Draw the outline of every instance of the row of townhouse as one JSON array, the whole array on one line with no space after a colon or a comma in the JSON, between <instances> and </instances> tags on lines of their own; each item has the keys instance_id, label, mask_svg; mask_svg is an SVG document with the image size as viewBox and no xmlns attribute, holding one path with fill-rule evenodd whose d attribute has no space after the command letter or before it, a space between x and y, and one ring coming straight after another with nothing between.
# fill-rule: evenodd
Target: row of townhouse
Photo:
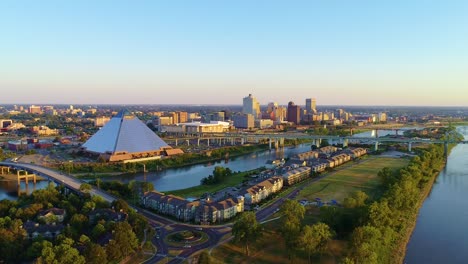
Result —
<instances>
[{"instance_id":1,"label":"row of townhouse","mask_svg":"<svg viewBox=\"0 0 468 264\"><path fill-rule=\"evenodd\" d=\"M343 152L349 154L353 159L358 158L366 154L367 154L367 149L363 148L352 148L354 149L349 148L344 150L343 151Z\"/></svg>"},{"instance_id":2,"label":"row of townhouse","mask_svg":"<svg viewBox=\"0 0 468 264\"><path fill-rule=\"evenodd\" d=\"M332 154L327 154L324 158L320 158L314 159L308 160L303 162L296 159L291 160L291 162L296 164L300 166L305 166L310 167L312 171L316 173L325 171L327 167L328 168L332 168L343 164L351 160L359 157L363 155L367 154L367 150L364 148L352 148L354 149L349 148L339 152L335 152ZM326 147L328 152L331 148ZM323 154L325 153L320 153Z\"/></svg>"},{"instance_id":3,"label":"row of townhouse","mask_svg":"<svg viewBox=\"0 0 468 264\"><path fill-rule=\"evenodd\" d=\"M315 151L306 151L308 152L299 153L295 155L292 159L297 159L301 161L310 160L310 159L314 159L318 158L319 154L319 152Z\"/></svg>"},{"instance_id":4,"label":"row of townhouse","mask_svg":"<svg viewBox=\"0 0 468 264\"><path fill-rule=\"evenodd\" d=\"M310 176L311 168L309 167L299 167L301 168L294 169L286 172L282 175L283 179L284 185L290 186L302 181L306 179Z\"/></svg>"},{"instance_id":5,"label":"row of townhouse","mask_svg":"<svg viewBox=\"0 0 468 264\"><path fill-rule=\"evenodd\" d=\"M319 147L319 151L326 154L330 154L334 153L338 151L338 148L334 146L333 146L329 145L331 146L327 146L320 148Z\"/></svg>"},{"instance_id":6,"label":"row of townhouse","mask_svg":"<svg viewBox=\"0 0 468 264\"><path fill-rule=\"evenodd\" d=\"M339 166L351 160L351 156L348 154L344 153L340 153L335 155L334 155L329 158L329 160L333 161L333 166Z\"/></svg>"},{"instance_id":7,"label":"row of townhouse","mask_svg":"<svg viewBox=\"0 0 468 264\"><path fill-rule=\"evenodd\" d=\"M252 204L256 204L263 200L269 196L281 190L283 186L283 182L284 182L282 177L274 176L251 187L247 189L244 196L245 200L245 204L251 205Z\"/></svg>"},{"instance_id":8,"label":"row of townhouse","mask_svg":"<svg viewBox=\"0 0 468 264\"><path fill-rule=\"evenodd\" d=\"M187 222L189 221L193 221L204 224L220 222L227 220L233 217L238 213L244 211L244 197L230 198L218 202L206 201L203 202L197 201L190 202L181 197L166 194L154 191L143 194L142 201L145 207L153 209L159 213L172 216L179 220Z\"/></svg>"}]
</instances>

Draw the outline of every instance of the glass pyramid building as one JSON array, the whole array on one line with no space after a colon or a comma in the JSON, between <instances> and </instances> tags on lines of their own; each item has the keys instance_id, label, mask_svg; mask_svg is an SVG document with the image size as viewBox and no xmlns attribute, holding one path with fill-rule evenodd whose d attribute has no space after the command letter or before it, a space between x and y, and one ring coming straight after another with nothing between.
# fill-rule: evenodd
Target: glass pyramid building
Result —
<instances>
[{"instance_id":1,"label":"glass pyramid building","mask_svg":"<svg viewBox=\"0 0 468 264\"><path fill-rule=\"evenodd\" d=\"M86 142L81 146L85 151L99 155L109 161L118 161L164 155L166 149L172 148L167 144L150 129L143 122L133 115L127 110L122 110L115 116L103 127Z\"/></svg>"}]
</instances>

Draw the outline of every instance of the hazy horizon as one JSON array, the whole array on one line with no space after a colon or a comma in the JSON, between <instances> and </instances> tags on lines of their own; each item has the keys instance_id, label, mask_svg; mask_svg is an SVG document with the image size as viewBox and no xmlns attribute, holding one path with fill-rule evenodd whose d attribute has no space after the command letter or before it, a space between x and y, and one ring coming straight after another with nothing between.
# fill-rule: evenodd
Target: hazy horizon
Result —
<instances>
[{"instance_id":1,"label":"hazy horizon","mask_svg":"<svg viewBox=\"0 0 468 264\"><path fill-rule=\"evenodd\" d=\"M0 44L0 74L1 104L149 104L240 105L243 97L252 93L263 106L271 101L284 105L291 101L302 106L306 98L317 98L317 105L380 106L468 106L468 15L468 1L437 2L419 1L362 1L358 2L332 1L198 1L194 2L122 1L30 1L0 2L0 30L2 37Z\"/></svg>"}]
</instances>

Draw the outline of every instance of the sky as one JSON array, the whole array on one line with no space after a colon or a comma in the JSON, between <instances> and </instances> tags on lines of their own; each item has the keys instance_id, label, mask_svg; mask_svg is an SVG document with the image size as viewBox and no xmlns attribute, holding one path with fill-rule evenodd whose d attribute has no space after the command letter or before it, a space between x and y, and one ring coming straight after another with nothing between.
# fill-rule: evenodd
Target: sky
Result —
<instances>
[{"instance_id":1,"label":"sky","mask_svg":"<svg viewBox=\"0 0 468 264\"><path fill-rule=\"evenodd\" d=\"M196 0L144 1L94 0L88 1L6 0L0 2L0 104L26 103L51 104L242 104L242 98L251 93L263 104L274 101L284 105L293 100L296 104L304 104L306 98L317 98L317 105L413 105L436 106L468 106L468 1L397 0L391 1L328 0L288 1L260 0L212 1Z\"/></svg>"}]
</instances>

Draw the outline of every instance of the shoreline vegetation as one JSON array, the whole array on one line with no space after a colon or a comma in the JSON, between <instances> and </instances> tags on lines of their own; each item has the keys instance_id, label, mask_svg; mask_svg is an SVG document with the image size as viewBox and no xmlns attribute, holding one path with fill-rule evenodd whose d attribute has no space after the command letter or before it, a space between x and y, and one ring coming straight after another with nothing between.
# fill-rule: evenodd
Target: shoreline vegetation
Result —
<instances>
[{"instance_id":1,"label":"shoreline vegetation","mask_svg":"<svg viewBox=\"0 0 468 264\"><path fill-rule=\"evenodd\" d=\"M395 250L394 255L397 260L395 263L403 263L406 255L407 249L408 244L410 240L416 225L419 212L425 201L430 193L437 178L440 173L446 165L447 161L445 160L438 170L434 171L433 175L429 182L426 185L421 193L421 196L416 206L416 211L412 214L408 220L409 224L407 228L406 233L404 234L400 244ZM449 156L451 151L455 145L450 145L447 156Z\"/></svg>"}]
</instances>

